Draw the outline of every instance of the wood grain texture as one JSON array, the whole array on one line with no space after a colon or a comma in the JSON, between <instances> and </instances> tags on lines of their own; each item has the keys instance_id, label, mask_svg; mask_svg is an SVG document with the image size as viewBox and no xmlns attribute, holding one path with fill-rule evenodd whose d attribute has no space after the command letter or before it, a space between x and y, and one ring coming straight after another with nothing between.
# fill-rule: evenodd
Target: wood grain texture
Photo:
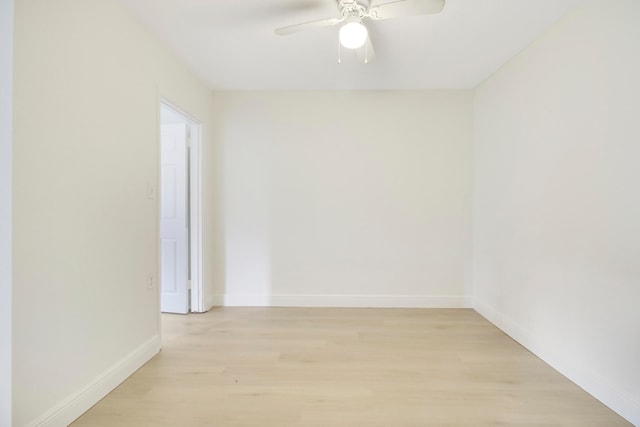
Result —
<instances>
[{"instance_id":1,"label":"wood grain texture","mask_svg":"<svg viewBox=\"0 0 640 427\"><path fill-rule=\"evenodd\" d=\"M328 426L581 426L630 426L627 422L504 334L471 309L335 309L313 308L218 308L204 314L163 315L163 351L75 422L73 426Z\"/></svg>"}]
</instances>

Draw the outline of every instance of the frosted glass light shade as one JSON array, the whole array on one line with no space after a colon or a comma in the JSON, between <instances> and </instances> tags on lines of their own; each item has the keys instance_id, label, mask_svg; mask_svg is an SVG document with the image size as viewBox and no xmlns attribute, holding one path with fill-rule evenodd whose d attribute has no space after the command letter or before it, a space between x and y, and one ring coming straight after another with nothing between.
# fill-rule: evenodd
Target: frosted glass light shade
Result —
<instances>
[{"instance_id":1,"label":"frosted glass light shade","mask_svg":"<svg viewBox=\"0 0 640 427\"><path fill-rule=\"evenodd\" d=\"M351 49L356 49L361 47L365 44L368 34L366 27L360 22L348 22L342 26L339 32L339 39L341 44L344 48Z\"/></svg>"}]
</instances>

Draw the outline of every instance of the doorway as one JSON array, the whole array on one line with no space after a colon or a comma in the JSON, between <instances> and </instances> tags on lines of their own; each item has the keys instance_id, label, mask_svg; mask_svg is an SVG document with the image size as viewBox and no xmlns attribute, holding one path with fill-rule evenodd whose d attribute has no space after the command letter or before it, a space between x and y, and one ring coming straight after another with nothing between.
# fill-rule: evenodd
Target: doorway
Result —
<instances>
[{"instance_id":1,"label":"doorway","mask_svg":"<svg viewBox=\"0 0 640 427\"><path fill-rule=\"evenodd\" d=\"M159 237L159 260L160 308L161 312L184 314L203 311L201 240L201 126L199 121L167 101L162 100L160 104L160 134Z\"/></svg>"}]
</instances>

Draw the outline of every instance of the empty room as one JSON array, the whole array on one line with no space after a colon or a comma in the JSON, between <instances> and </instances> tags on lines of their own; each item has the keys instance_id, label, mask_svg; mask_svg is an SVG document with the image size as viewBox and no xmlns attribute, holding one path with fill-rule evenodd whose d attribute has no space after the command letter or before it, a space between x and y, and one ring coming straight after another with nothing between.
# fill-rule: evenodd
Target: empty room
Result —
<instances>
[{"instance_id":1,"label":"empty room","mask_svg":"<svg viewBox=\"0 0 640 427\"><path fill-rule=\"evenodd\" d=\"M640 0L0 0L0 427L65 426L621 426L640 425L640 125Z\"/></svg>"}]
</instances>

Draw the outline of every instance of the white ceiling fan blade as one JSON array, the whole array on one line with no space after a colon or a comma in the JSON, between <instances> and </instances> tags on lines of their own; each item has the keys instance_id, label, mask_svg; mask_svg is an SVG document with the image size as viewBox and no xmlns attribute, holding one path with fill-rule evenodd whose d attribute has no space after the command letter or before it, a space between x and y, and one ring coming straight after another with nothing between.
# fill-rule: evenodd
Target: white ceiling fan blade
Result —
<instances>
[{"instance_id":1,"label":"white ceiling fan blade","mask_svg":"<svg viewBox=\"0 0 640 427\"><path fill-rule=\"evenodd\" d=\"M356 50L356 53L360 62L366 64L372 62L375 58L375 52L369 36L367 36L367 39L364 45Z\"/></svg>"},{"instance_id":2,"label":"white ceiling fan blade","mask_svg":"<svg viewBox=\"0 0 640 427\"><path fill-rule=\"evenodd\" d=\"M308 22L304 23L281 28L275 30L276 35L287 35L298 32L330 26L334 26L343 21L343 18L330 18L328 19Z\"/></svg>"},{"instance_id":3,"label":"white ceiling fan blade","mask_svg":"<svg viewBox=\"0 0 640 427\"><path fill-rule=\"evenodd\" d=\"M369 17L374 20L388 19L407 16L441 13L445 5L445 0L400 0L398 1L382 4L371 8L369 12Z\"/></svg>"}]
</instances>

